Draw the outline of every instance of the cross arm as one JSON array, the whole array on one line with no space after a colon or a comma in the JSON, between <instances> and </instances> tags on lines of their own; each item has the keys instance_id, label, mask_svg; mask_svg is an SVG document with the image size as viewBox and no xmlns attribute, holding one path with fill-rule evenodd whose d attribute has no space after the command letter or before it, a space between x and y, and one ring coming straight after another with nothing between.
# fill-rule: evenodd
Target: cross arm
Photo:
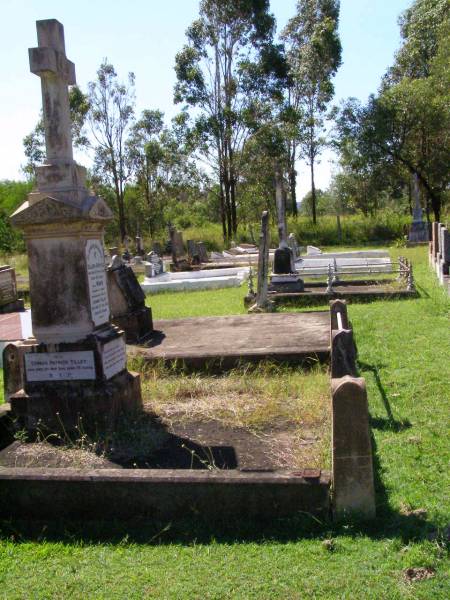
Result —
<instances>
[{"instance_id":1,"label":"cross arm","mask_svg":"<svg viewBox=\"0 0 450 600\"><path fill-rule=\"evenodd\" d=\"M73 62L67 59L63 53L53 48L47 47L38 47L34 48L30 48L29 53L30 69L32 73L40 76L47 71L60 77L69 85L73 85L76 83L75 70L75 66Z\"/></svg>"}]
</instances>

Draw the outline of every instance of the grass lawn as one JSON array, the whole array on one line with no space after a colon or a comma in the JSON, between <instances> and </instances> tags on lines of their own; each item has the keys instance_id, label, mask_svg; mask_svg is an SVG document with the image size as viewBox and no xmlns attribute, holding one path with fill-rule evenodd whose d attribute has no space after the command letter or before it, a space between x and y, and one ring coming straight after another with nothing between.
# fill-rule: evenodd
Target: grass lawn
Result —
<instances>
[{"instance_id":1,"label":"grass lawn","mask_svg":"<svg viewBox=\"0 0 450 600\"><path fill-rule=\"evenodd\" d=\"M400 598L446 598L450 597L448 546L450 530L449 489L450 338L449 315L450 303L428 267L425 248L398 250L413 261L420 299L353 304L349 310L358 343L360 372L367 380L375 457L378 517L372 524L337 525L305 515L284 522L274 518L270 524L234 522L211 524L203 522L201 516L179 522L86 523L0 522L0 598L240 598L272 599L335 598L393 599ZM244 313L242 301L245 288L158 295L150 298L154 319L188 316ZM156 402L166 403L185 389L204 389L205 380L176 379L171 373L165 374L165 385L149 373L145 385ZM428 568L429 579L410 581L404 572L409 568ZM233 391L236 380L217 377L218 390ZM257 392L262 395L270 382L261 372ZM289 384L285 393L293 393ZM172 385L173 396L166 391Z\"/></svg>"}]
</instances>

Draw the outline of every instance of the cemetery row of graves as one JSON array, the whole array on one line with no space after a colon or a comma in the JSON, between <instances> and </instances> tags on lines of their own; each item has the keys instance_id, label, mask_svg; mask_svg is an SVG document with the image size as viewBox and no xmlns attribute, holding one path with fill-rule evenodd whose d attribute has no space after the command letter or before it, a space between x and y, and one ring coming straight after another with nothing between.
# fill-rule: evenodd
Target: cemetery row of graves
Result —
<instances>
[{"instance_id":1,"label":"cemetery row of graves","mask_svg":"<svg viewBox=\"0 0 450 600\"><path fill-rule=\"evenodd\" d=\"M366 382L358 373L355 338L345 299L410 298L417 297L412 264L402 256L394 264L386 251L325 252L309 246L305 255L287 230L285 190L280 175L275 179L279 245L271 251L268 212L262 214L259 247L236 246L221 255L209 256L203 242L188 241L186 254L181 234L171 227L169 244L171 260L166 274L163 249L154 247L147 257L138 236L134 258L126 246L123 253L113 246L105 264L104 229L113 214L102 199L91 194L85 185L86 171L73 160L68 85L75 83L74 65L66 58L63 27L55 20L37 22L39 46L30 50L30 69L41 78L47 158L36 170L36 188L11 218L12 224L23 230L28 248L31 335L18 335L20 340L6 345L3 355L6 405L2 410L6 440L18 430L30 433L37 464L23 463L23 443L6 444L1 472L2 510L16 514L96 515L100 495L110 495L110 515L149 514L159 517L195 511L264 517L290 515L300 511L343 518L376 516L374 480ZM129 355L139 364L170 363L189 369L212 369L220 372L239 365L267 360L309 369L323 362L329 363L330 411L323 406L319 421L327 424L318 445L323 458L323 444L330 440L331 469L314 457L304 465L288 451L283 461L270 455L271 447L242 427L224 427L212 411L204 422L195 418L174 419L174 426L144 408L140 373L128 369ZM247 315L154 321L144 293L163 283L163 289L221 288L241 284L248 278ZM138 421L147 454L123 445L121 457L112 450L88 474L75 462L59 468L61 448L49 452L39 445L41 438L63 440L67 432L101 431L104 437L125 429L130 420ZM432 228L431 258L442 284L448 286L450 251L448 230L439 223ZM295 444L295 432L275 414L266 423L265 435L272 440L284 437L288 450ZM416 185L416 204L410 235L411 243L428 244L428 227L424 224ZM329 301L328 311L274 312L279 305ZM5 311L23 309L18 299L6 297ZM9 267L0 272L8 278L15 295L15 275ZM24 331L22 312L14 315L20 331ZM146 274L142 287L135 273L143 269Z\"/></svg>"},{"instance_id":2,"label":"cemetery row of graves","mask_svg":"<svg viewBox=\"0 0 450 600\"><path fill-rule=\"evenodd\" d=\"M234 527L234 536L265 540L252 551L271 564L265 573L241 555L254 591L262 584L260 598L268 595L284 569L285 594L292 598L300 577L296 553L304 551L303 566L310 564L306 550L321 547L322 560L348 593L366 589L376 568L359 571L331 555L353 535L358 553L381 559L382 580L376 582L378 598L390 591L400 598L403 591L392 566L410 580L425 580L423 591L444 591L443 543L446 458L443 435L448 387L448 309L450 238L445 223L434 223L430 231L423 219L418 196L409 234L410 247L394 252L381 249L324 251L314 246L302 247L287 226L284 181L276 180L277 241L270 240L268 211L262 213L258 244L234 244L222 253L209 253L201 240L185 240L173 226L165 247L155 243L147 252L139 236L133 246L103 248L105 226L114 216L105 202L87 189L85 169L73 160L68 89L75 81L74 64L66 58L63 26L56 20L37 21L38 47L30 49L30 70L41 79L47 160L36 169L36 188L10 219L25 235L28 260L27 296L19 297L14 269L7 265L0 269L0 330L3 349L4 403L0 405L0 533L15 530L0 547L8 594L20 566L28 573L34 550L14 546L18 535L34 539L33 524L46 520L58 541L72 535L66 547L86 563L86 554L104 552L101 543L87 549L77 541L93 540L95 527L108 522L100 537L115 527L143 545L129 550L137 559L163 561L170 577L178 568L161 540L195 540L205 534L221 537L224 525ZM210 560L190 565L196 577L173 576L159 596L191 592L197 598L205 585L219 597L232 593L224 587L241 569L210 581ZM107 554L111 571L126 570L115 591L131 597L147 594L140 570L133 578L112 547ZM31 588L50 594L67 592L77 568L40 584L30 581ZM419 563L392 548L381 548L388 537L418 546ZM76 585L86 595L95 595L100 575L85 568ZM293 541L278 564L267 540ZM217 551L218 561L239 551L233 545ZM311 593L330 583L309 581ZM348 568L352 574L353 586L342 579ZM19 576L15 593L21 594L25 585ZM76 522L84 524L75 535L70 532ZM66 565L63 552L53 562ZM101 585L110 590L112 580Z\"/></svg>"}]
</instances>

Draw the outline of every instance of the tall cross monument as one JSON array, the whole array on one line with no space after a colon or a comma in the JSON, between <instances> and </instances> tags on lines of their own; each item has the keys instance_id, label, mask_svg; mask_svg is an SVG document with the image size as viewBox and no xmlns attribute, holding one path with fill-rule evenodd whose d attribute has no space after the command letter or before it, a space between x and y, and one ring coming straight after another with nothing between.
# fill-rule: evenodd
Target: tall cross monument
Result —
<instances>
[{"instance_id":1,"label":"tall cross monument","mask_svg":"<svg viewBox=\"0 0 450 600\"><path fill-rule=\"evenodd\" d=\"M33 337L19 345L20 367L23 377L23 388L10 397L12 410L31 428L38 419L51 423L57 413L66 426L74 425L79 414L110 416L126 402L140 401L139 380L127 371L124 333L111 324L103 242L104 227L113 215L106 203L86 189L86 170L75 162L73 157L68 86L75 83L75 65L66 58L63 26L56 19L37 21L38 47L29 49L30 71L41 78L42 97L46 150L46 161L36 169L36 190L29 194L28 199L11 217L12 223L23 230L28 252Z\"/></svg>"}]
</instances>

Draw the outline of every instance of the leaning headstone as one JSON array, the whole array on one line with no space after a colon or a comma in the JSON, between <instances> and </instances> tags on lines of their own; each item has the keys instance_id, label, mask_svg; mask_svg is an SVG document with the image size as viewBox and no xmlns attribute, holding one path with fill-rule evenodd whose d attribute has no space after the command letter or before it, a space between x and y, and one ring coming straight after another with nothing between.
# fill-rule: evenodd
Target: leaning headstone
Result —
<instances>
[{"instance_id":1,"label":"leaning headstone","mask_svg":"<svg viewBox=\"0 0 450 600\"><path fill-rule=\"evenodd\" d=\"M0 313L6 313L24 310L24 301L18 298L15 269L10 267L9 265L0 266Z\"/></svg>"},{"instance_id":2,"label":"leaning headstone","mask_svg":"<svg viewBox=\"0 0 450 600\"><path fill-rule=\"evenodd\" d=\"M46 162L36 169L37 190L28 195L28 199L11 217L12 223L24 231L29 261L30 297L32 309L32 329L35 340L26 342L28 351L22 355L24 377L23 388L9 397L13 416L26 428L34 429L40 423L51 428L74 428L82 417L97 424L112 424L123 410L137 408L141 403L139 375L128 372L124 333L110 323L110 311L104 257L103 237L106 223L112 219L112 212L102 199L91 194L86 187L86 170L73 161L68 85L76 84L74 64L66 58L63 27L57 20L37 21L38 47L29 50L31 71L41 78L46 151Z\"/></svg>"},{"instance_id":3,"label":"leaning headstone","mask_svg":"<svg viewBox=\"0 0 450 600\"><path fill-rule=\"evenodd\" d=\"M115 256L107 270L108 280L108 288L112 322L125 332L126 340L127 343L140 343L150 336L153 330L152 316L151 309L145 306L145 295L134 273L132 268L126 265L119 256Z\"/></svg>"},{"instance_id":4,"label":"leaning headstone","mask_svg":"<svg viewBox=\"0 0 450 600\"><path fill-rule=\"evenodd\" d=\"M287 292L302 292L304 289L304 284L296 272L294 255L292 250L288 244L287 237L286 206L284 188L281 172L277 170L276 175L276 200L278 220L279 246L274 252L273 273L271 276L270 291Z\"/></svg>"},{"instance_id":5,"label":"leaning headstone","mask_svg":"<svg viewBox=\"0 0 450 600\"><path fill-rule=\"evenodd\" d=\"M416 174L414 174L413 181L413 193L415 201L415 205L413 211L413 221L411 225L408 237L408 241L414 243L428 242L429 238L428 225L423 219L422 209L420 203L420 196L418 178Z\"/></svg>"}]
</instances>

